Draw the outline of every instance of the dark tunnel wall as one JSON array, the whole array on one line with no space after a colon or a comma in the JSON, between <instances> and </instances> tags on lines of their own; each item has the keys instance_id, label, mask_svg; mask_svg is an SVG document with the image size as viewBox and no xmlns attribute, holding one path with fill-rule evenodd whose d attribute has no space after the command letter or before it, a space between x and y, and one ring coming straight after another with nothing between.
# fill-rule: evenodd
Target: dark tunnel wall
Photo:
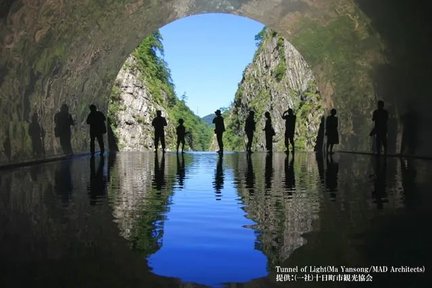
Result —
<instances>
[{"instance_id":1,"label":"dark tunnel wall","mask_svg":"<svg viewBox=\"0 0 432 288\"><path fill-rule=\"evenodd\" d=\"M378 95L388 102L394 103L399 112L400 125L398 139L398 151L404 154L432 156L430 149L432 142L432 130L429 123L432 123L430 79L432 75L432 19L430 14L432 10L432 2L427 0L411 1L399 1L385 0L381 1L365 0L357 0L358 5L371 20L371 24L380 34L386 46L385 51L388 63L375 67L373 77L374 83L380 83L377 91Z\"/></svg>"},{"instance_id":2,"label":"dark tunnel wall","mask_svg":"<svg viewBox=\"0 0 432 288\"><path fill-rule=\"evenodd\" d=\"M75 152L88 150L88 128L85 122L89 103L95 103L106 112L107 98L114 79L126 57L147 34L176 19L199 13L212 12L230 13L249 17L266 24L286 37L308 61L316 75L320 91L327 108L337 107L341 125L341 150L370 151L371 140L367 134L372 125L370 118L376 101L381 98L385 100L391 116L390 140L392 153L401 152L421 156L432 156L427 148L432 144L432 133L427 125L430 121L428 89L427 85L432 66L430 55L431 26L426 13L431 5L426 1L416 1L415 5L409 1L337 0L312 1L308 0L230 1L203 1L189 0L153 1L139 0L107 1L54 1L46 0L30 1L17 0L0 2L0 163L18 162L62 153L54 131L53 117L63 103L67 103L76 122L73 130L72 144ZM34 155L28 130L33 112L39 113L39 121L45 132L43 143L46 155Z\"/></svg>"}]
</instances>

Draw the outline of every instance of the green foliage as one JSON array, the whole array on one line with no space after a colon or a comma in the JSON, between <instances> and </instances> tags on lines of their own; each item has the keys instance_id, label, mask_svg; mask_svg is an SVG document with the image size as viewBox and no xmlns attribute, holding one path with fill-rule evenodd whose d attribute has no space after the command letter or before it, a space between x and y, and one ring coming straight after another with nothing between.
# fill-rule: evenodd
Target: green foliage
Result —
<instances>
[{"instance_id":1,"label":"green foliage","mask_svg":"<svg viewBox=\"0 0 432 288\"><path fill-rule=\"evenodd\" d=\"M197 116L191 111L184 101L178 100L174 106L168 110L168 115L171 120L170 122L177 126L180 118L184 120L184 125L188 134L186 136L186 145L185 150L188 145L191 150L200 151L204 151L208 150L212 137L212 130L210 126L205 123ZM173 135L173 139L177 139L175 135Z\"/></svg>"},{"instance_id":2,"label":"green foliage","mask_svg":"<svg viewBox=\"0 0 432 288\"><path fill-rule=\"evenodd\" d=\"M137 67L123 67L129 70L136 69L140 72L142 82L148 89L152 97L152 101L164 110L167 118L168 126L166 130L166 138L167 146L171 149L176 149L176 137L175 129L178 124L178 119L182 118L188 133L186 146L192 150L208 150L212 137L212 129L191 111L185 102L187 98L186 94L183 95L181 100L177 98L172 81L170 71L166 63L162 57L164 53L161 34L157 31L146 37L132 53L136 60ZM124 110L124 105L122 101L120 84L116 83L113 87L111 93L108 116L112 119L113 124L113 128L117 128L118 120L116 116L119 111ZM143 125L150 125L150 123L145 123L145 119L139 115L132 115L138 124ZM114 133L119 133L119 131L114 130Z\"/></svg>"},{"instance_id":3,"label":"green foliage","mask_svg":"<svg viewBox=\"0 0 432 288\"><path fill-rule=\"evenodd\" d=\"M274 72L274 76L277 81L281 81L284 77L286 73L287 67L286 62L285 51L284 40L283 38L279 36L278 39L276 48L277 47L279 59L278 63Z\"/></svg>"},{"instance_id":4,"label":"green foliage","mask_svg":"<svg viewBox=\"0 0 432 288\"><path fill-rule=\"evenodd\" d=\"M159 31L157 31L146 37L134 51L132 54L135 56L138 61L138 69L142 72L143 78L143 82L145 82L156 103L161 105L165 102L167 102L169 106L175 106L176 98L174 91L174 85L172 82L170 71L166 63L162 57L164 53L162 41L162 37Z\"/></svg>"}]
</instances>

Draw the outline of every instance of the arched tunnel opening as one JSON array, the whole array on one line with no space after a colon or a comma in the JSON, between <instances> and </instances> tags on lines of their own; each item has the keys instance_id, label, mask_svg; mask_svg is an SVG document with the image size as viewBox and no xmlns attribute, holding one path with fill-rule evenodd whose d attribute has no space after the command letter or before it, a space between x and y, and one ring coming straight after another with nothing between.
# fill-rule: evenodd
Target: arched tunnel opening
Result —
<instances>
[{"instance_id":1,"label":"arched tunnel opening","mask_svg":"<svg viewBox=\"0 0 432 288\"><path fill-rule=\"evenodd\" d=\"M310 0L225 0L203 1L191 0L155 1L139 0L111 1L36 1L12 0L0 2L0 121L0 268L0 286L25 287L29 285L55 287L62 283L75 287L98 286L217 287L221 286L284 287L290 283L306 288L310 280L322 287L335 283L345 287L356 286L360 282L380 287L430 287L430 236L425 229L432 218L430 204L431 143L428 78L432 71L432 27L428 13L432 4L428 1ZM75 121L71 141L75 154L89 150L87 119L89 103L96 104L106 115L114 111L107 104L116 98L117 75L133 50L144 38L163 26L182 18L205 13L225 13L254 19L266 25L271 49L280 57L278 46L288 48L286 41L296 48L311 69L316 86L308 86L297 96L307 104L302 108L292 100L273 106L274 118L287 106L293 105L314 129L296 135L306 151L314 148L321 118L336 107L340 121L340 151L357 152L322 156L317 153L224 153L160 153L131 151L90 157L86 154L48 162L64 154L54 128L54 116L65 102ZM256 77L268 86L262 89L251 84L240 85L231 112L243 115L251 108L261 112L272 109L270 101L256 101L265 90L277 95L270 83L246 69L241 84ZM388 152L392 157L374 157L370 155L372 118L378 100L383 100L388 111ZM234 152L241 145L244 116L228 120L232 135L226 134ZM30 130L35 121L44 132L40 142L44 153L34 153ZM138 114L132 120L139 124L147 121ZM310 107L308 100L316 100L319 105ZM278 133L283 134L283 122L279 122ZM127 150L117 138L118 148ZM9 166L29 162L35 165ZM258 152L264 144L256 142ZM276 68L271 78L278 78ZM151 139L146 149L153 149ZM274 146L284 148L281 141Z\"/></svg>"},{"instance_id":2,"label":"arched tunnel opening","mask_svg":"<svg viewBox=\"0 0 432 288\"><path fill-rule=\"evenodd\" d=\"M294 109L297 118L295 138L296 150L308 151L321 150L317 142L323 141L323 132L320 126L324 113L324 102L320 95L312 70L294 46L276 32L266 27L255 31L249 38L248 42L251 48L235 48L248 45L234 39L244 32L235 30L228 32L224 29L210 28L213 23L231 23L223 25L239 25L245 27L258 24L244 18L227 14L202 14L198 16L191 16L181 22L181 26L175 22L169 24L168 28L177 25L181 27L207 26L209 31L175 31L177 43L171 44L180 46L182 52L177 52L173 46L172 54L181 55L182 68L177 64L175 72L181 74L182 83L177 83L173 78L170 65L162 55L165 49L163 33L159 30L146 37L131 54L123 65L114 82L108 107L109 121L116 141L115 145L122 151L136 151L155 150L152 123L158 109L166 117L168 124L165 129L167 148L171 151L176 150L176 128L179 119L185 120L184 124L187 130L186 149L192 151L217 150L212 124L217 109L224 111L226 132L224 138L225 151L244 151L246 136L244 130L246 118L251 110L255 113L256 131L252 147L253 151L265 151L264 113L269 110L276 134L274 141L275 151L285 151L284 137L285 121L281 117L288 108ZM187 93L179 94L178 84L185 90L192 91L193 102L189 102ZM207 111L201 120L190 107ZM241 58L245 58L242 65L230 63L230 59ZM191 33L200 33L195 40L189 38ZM245 53L249 49L250 58L235 53ZM233 75L231 79L219 76L225 74ZM199 43L203 41L209 42L205 46ZM212 47L210 51L205 51L206 47ZM200 103L197 98L207 100ZM185 38L191 40L181 42ZM200 75L208 75L206 79ZM232 36L224 37L227 33ZM191 69L186 66L196 67Z\"/></svg>"}]
</instances>

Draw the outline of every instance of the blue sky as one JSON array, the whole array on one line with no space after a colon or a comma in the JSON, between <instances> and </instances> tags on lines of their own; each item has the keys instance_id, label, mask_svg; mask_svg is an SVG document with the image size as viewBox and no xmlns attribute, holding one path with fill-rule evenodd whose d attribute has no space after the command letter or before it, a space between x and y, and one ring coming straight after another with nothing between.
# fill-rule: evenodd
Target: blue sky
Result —
<instances>
[{"instance_id":1,"label":"blue sky","mask_svg":"<svg viewBox=\"0 0 432 288\"><path fill-rule=\"evenodd\" d=\"M264 25L248 18L227 14L201 14L180 19L165 26L160 29L163 39L165 54L164 59L168 64L178 98L187 93L186 103L197 115L202 116L214 113L215 110L221 107L228 107L233 100L244 69L251 62L257 47L254 37L263 29Z\"/></svg>"}]
</instances>

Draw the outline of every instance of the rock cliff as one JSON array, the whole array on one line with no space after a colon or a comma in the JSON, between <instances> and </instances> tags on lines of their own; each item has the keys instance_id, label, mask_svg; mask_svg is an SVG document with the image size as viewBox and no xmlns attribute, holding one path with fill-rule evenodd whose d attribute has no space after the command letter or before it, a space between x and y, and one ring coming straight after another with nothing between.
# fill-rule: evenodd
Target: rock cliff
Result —
<instances>
[{"instance_id":1,"label":"rock cliff","mask_svg":"<svg viewBox=\"0 0 432 288\"><path fill-rule=\"evenodd\" d=\"M160 34L156 32L146 38L142 42L127 59L118 74L111 94L108 111L109 116L119 150L124 151L154 150L154 130L151 124L157 110L161 110L168 124L165 130L167 150L176 150L176 127L180 118L184 119L184 124L187 132L185 149L192 150L207 150L211 137L211 130L204 122L189 109L183 100L179 100L175 94L169 70L161 55L155 52L159 50L163 55L163 47Z\"/></svg>"},{"instance_id":2,"label":"rock cliff","mask_svg":"<svg viewBox=\"0 0 432 288\"><path fill-rule=\"evenodd\" d=\"M281 116L286 109L292 108L297 117L295 136L295 144L297 148L310 151L314 149L322 116L324 112L323 104L311 70L306 62L297 50L287 41L277 33L266 28L256 36L260 42L258 49L251 64L245 70L241 81L236 92L235 99L226 116L228 125L227 139L231 149L236 150L244 150L244 123L249 111L255 111L256 128L253 150L265 150L265 139L263 130L264 124L264 112L269 110L276 133L274 140L276 150L284 150L284 139L285 123Z\"/></svg>"}]
</instances>

